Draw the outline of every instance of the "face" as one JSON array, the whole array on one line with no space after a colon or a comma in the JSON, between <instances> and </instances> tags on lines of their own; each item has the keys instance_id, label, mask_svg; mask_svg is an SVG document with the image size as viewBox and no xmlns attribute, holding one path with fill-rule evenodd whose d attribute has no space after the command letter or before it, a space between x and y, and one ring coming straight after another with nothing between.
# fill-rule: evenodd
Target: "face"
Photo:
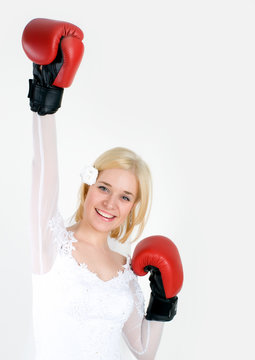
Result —
<instances>
[{"instance_id":1,"label":"face","mask_svg":"<svg viewBox=\"0 0 255 360\"><path fill-rule=\"evenodd\" d=\"M95 184L90 186L84 204L83 220L87 221L94 229L100 232L108 233L122 224L123 224L135 203L138 190L138 183L135 174L128 170L118 169L109 169L101 171Z\"/></svg>"}]
</instances>

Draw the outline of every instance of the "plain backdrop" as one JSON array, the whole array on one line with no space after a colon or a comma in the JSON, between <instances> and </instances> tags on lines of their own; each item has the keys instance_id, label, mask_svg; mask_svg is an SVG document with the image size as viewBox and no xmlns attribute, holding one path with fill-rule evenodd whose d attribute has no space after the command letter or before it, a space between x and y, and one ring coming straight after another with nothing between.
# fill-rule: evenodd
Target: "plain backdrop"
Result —
<instances>
[{"instance_id":1,"label":"plain backdrop","mask_svg":"<svg viewBox=\"0 0 255 360\"><path fill-rule=\"evenodd\" d=\"M255 58L254 53L255 5L253 0L176 1L108 0L38 1L7 1L1 9L1 77L0 166L1 245L0 256L0 358L7 360L33 360L30 242L28 238L28 217L31 174L32 146L31 130L32 118L27 99L28 80L32 75L32 64L24 54L21 44L22 30L31 19L41 17L69 21L81 27L84 32L85 55L72 86L64 92L63 105L57 114L60 179L60 207L65 218L69 217L75 209L80 178L79 173L84 164L92 162L102 152L114 146L125 146L134 150L146 160L152 171L154 187L153 205L150 218L143 236L161 234L170 237L178 247L183 261L185 280L179 299L178 314L172 322L166 324L156 359L195 360L254 359L254 232L255 183L254 168L254 134ZM147 303L149 296L148 277L140 280ZM123 345L123 359L133 359L129 352Z\"/></svg>"}]
</instances>

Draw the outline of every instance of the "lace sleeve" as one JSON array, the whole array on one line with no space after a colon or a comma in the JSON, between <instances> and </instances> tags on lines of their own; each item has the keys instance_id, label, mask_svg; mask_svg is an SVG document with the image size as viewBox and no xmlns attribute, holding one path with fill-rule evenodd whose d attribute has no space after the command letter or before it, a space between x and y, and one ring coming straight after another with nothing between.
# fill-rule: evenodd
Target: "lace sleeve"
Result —
<instances>
[{"instance_id":1,"label":"lace sleeve","mask_svg":"<svg viewBox=\"0 0 255 360\"><path fill-rule=\"evenodd\" d=\"M130 281L130 288L132 292L134 301L134 306L132 312L124 325L122 334L125 341L136 359L148 360L152 360L154 359L160 342L164 324L163 322L153 321L149 321L145 319L144 314L144 299L142 291L136 277Z\"/></svg>"},{"instance_id":2,"label":"lace sleeve","mask_svg":"<svg viewBox=\"0 0 255 360\"><path fill-rule=\"evenodd\" d=\"M56 215L58 198L58 169L57 158L56 127L54 115L40 116L33 112L33 149L34 153L32 167L32 186L31 197L30 230L32 246L32 272L38 274L42 274L50 270L56 255L56 251L53 240L53 234L48 224L50 219Z\"/></svg>"}]
</instances>

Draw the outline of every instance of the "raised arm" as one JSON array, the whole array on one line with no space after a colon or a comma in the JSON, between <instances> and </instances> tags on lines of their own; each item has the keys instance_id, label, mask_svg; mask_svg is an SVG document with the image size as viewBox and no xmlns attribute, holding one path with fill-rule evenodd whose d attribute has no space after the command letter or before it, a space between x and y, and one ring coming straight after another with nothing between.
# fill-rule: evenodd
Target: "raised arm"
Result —
<instances>
[{"instance_id":1,"label":"raised arm","mask_svg":"<svg viewBox=\"0 0 255 360\"><path fill-rule=\"evenodd\" d=\"M22 40L23 49L28 57L33 63L33 79L29 81L29 89L30 107L33 112L33 138L34 154L32 176L31 221L32 255L33 273L42 274L50 270L55 258L55 252L53 240L48 226L49 220L57 213L58 189L58 171L57 160L56 127L54 115L61 105L64 88L70 86L82 59L84 48L82 41L84 32L76 26L67 22L37 18L29 22L23 31Z\"/></svg>"},{"instance_id":2,"label":"raised arm","mask_svg":"<svg viewBox=\"0 0 255 360\"><path fill-rule=\"evenodd\" d=\"M56 138L56 132L55 115L40 116L33 112L33 148L32 179L31 207L30 220L31 237L32 247L32 271L38 274L42 274L50 270L55 258L55 250L51 232L48 226L49 220L56 214L57 210L59 184L58 179L57 147Z\"/></svg>"}]
</instances>

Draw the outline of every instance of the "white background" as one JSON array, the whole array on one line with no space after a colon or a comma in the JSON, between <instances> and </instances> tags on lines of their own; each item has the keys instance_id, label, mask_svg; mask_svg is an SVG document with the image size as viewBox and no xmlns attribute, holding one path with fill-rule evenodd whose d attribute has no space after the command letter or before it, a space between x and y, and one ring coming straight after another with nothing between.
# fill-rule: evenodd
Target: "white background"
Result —
<instances>
[{"instance_id":1,"label":"white background","mask_svg":"<svg viewBox=\"0 0 255 360\"><path fill-rule=\"evenodd\" d=\"M1 302L0 313L0 359L33 360L33 346L31 332L31 302L30 247L28 239L28 213L32 151L31 126L32 115L29 109L27 96L28 80L32 73L32 65L23 52L21 42L22 29L32 18L43 17L68 21L82 28L85 35L85 55L72 87L65 90L62 109L57 113L58 139L61 186L60 206L65 217L71 216L75 208L81 167L94 159L105 150L117 145L130 147L143 157L151 167L154 183L154 198L151 216L144 235L162 234L171 238L179 248L184 265L185 281L179 297L178 316L171 322L166 324L156 359L195 360L254 359L254 266L254 157L254 136L255 58L254 54L255 6L253 1L244 0L184 1L103 0L43 1L26 0L19 2L7 1L1 9L1 82L0 161L1 246L0 257ZM148 279L141 279L147 302L149 296ZM128 351L125 359L132 359Z\"/></svg>"}]
</instances>

